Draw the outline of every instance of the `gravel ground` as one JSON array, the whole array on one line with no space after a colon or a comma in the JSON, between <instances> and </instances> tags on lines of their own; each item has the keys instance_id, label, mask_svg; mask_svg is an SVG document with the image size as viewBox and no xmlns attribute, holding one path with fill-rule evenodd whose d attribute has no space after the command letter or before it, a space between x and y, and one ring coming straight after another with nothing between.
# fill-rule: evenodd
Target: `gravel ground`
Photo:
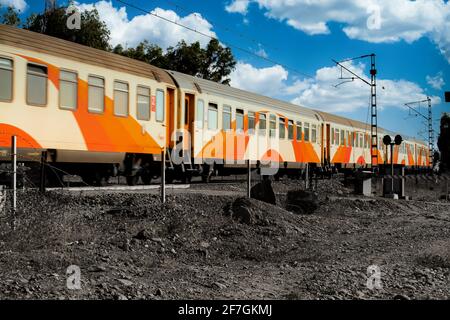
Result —
<instances>
[{"instance_id":1,"label":"gravel ground","mask_svg":"<svg viewBox=\"0 0 450 320\"><path fill-rule=\"evenodd\" d=\"M408 185L417 200L401 201L354 196L339 180L318 181L319 207L313 215L296 215L284 209L286 192L303 186L303 182L286 180L272 183L278 200L276 206L253 200L249 204L254 215L252 222L245 224L229 213L230 202L245 194L245 182L192 185L190 190L175 190L168 192L168 202L161 206L157 191L144 193L74 194L49 193L44 197L33 191L20 192L19 207L15 220L15 230L11 229L11 216L4 212L0 219L0 299L279 299L450 299L450 202L438 201L443 189L441 185ZM79 266L81 271L81 290L68 290L66 269L71 265ZM367 268L376 264L381 270L381 288L369 289L366 285L368 277Z\"/></svg>"}]
</instances>

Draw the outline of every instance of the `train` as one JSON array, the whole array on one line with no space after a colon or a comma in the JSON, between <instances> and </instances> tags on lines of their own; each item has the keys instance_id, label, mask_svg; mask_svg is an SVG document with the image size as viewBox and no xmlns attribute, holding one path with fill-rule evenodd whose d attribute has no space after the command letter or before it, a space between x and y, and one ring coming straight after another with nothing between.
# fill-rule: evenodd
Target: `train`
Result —
<instances>
[{"instance_id":1,"label":"train","mask_svg":"<svg viewBox=\"0 0 450 320\"><path fill-rule=\"evenodd\" d=\"M112 177L123 175L130 186L139 183L148 184L160 175L162 161L166 167L166 179L188 181L196 175L207 181L214 175L224 175L244 170L248 160L252 167L277 167L277 174L300 174L306 167L324 170L352 170L371 168L371 138L370 125L340 116L293 104L174 71L161 69L143 62L31 31L0 24L0 163L5 164L10 161L11 137L16 136L19 162L31 165L44 161L53 170L47 170L49 183L60 181L64 174L79 175L87 184L103 185ZM404 142L394 148L393 162L411 168L427 168L431 166L428 147L425 142L404 136ZM390 161L390 151L382 143L383 134L397 134L378 127L377 165Z\"/></svg>"}]
</instances>

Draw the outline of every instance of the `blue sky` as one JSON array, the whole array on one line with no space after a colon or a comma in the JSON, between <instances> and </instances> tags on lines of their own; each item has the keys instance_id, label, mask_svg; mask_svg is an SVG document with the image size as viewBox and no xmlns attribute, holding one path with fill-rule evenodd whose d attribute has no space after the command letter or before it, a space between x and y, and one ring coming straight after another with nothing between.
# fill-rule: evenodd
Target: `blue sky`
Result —
<instances>
[{"instance_id":1,"label":"blue sky","mask_svg":"<svg viewBox=\"0 0 450 320\"><path fill-rule=\"evenodd\" d=\"M364 0L328 0L324 1L288 0L123 0L142 8L214 36L224 43L229 43L282 64L278 65L231 47L238 62L237 68L232 75L232 85L248 90L367 122L370 87L361 82L345 83L337 88L339 71L330 59L340 60L372 53L377 55L379 87L379 125L412 136L420 137L425 135L426 128L421 119L409 116L409 112L402 107L404 103L422 99L429 95L433 97L433 107L434 119L438 120L442 112L446 112L450 105L443 102L443 91L450 91L450 9L448 1L438 0ZM112 31L112 42L131 46L145 39L166 48L182 39L188 42L200 40L203 45L208 42L207 38L126 6L115 0L101 1L77 0L81 8L89 8L95 3L101 15ZM42 11L45 0L0 0L2 4L13 4L23 9L23 18L32 12ZM348 65L356 72L368 75L369 60L360 60ZM435 121L435 130L439 131L439 121ZM58 4L66 4L64 0L58 0ZM426 112L424 103L421 111Z\"/></svg>"}]
</instances>

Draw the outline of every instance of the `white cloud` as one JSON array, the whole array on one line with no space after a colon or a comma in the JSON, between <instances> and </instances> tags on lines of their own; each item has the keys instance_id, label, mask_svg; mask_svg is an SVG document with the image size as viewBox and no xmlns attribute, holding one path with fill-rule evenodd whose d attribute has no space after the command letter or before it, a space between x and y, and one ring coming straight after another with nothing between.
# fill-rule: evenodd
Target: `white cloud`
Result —
<instances>
[{"instance_id":1,"label":"white cloud","mask_svg":"<svg viewBox=\"0 0 450 320\"><path fill-rule=\"evenodd\" d=\"M266 58L268 58L268 55L266 51L261 47L255 52L255 53L261 57Z\"/></svg>"},{"instance_id":2,"label":"white cloud","mask_svg":"<svg viewBox=\"0 0 450 320\"><path fill-rule=\"evenodd\" d=\"M0 0L0 5L2 5L8 7L13 7L18 10L20 11L24 11L27 7L27 4L25 0Z\"/></svg>"},{"instance_id":3,"label":"white cloud","mask_svg":"<svg viewBox=\"0 0 450 320\"><path fill-rule=\"evenodd\" d=\"M233 0L232 2L228 4L225 8L226 11L232 13L236 13L247 14L248 7L250 0Z\"/></svg>"},{"instance_id":4,"label":"white cloud","mask_svg":"<svg viewBox=\"0 0 450 320\"><path fill-rule=\"evenodd\" d=\"M134 47L140 42L145 40L158 45L165 49L171 46L175 46L180 40L184 39L188 44L197 41L203 46L209 42L210 38L206 37L174 24L161 19L149 14L136 15L130 21L125 7L115 8L111 1L102 0L92 4L79 4L80 10L90 10L95 6L99 13L100 17L107 25L111 32L111 44L114 46L118 44L126 45L130 47ZM213 37L217 36L212 30L213 26L198 13L188 15L184 17L179 17L175 11L156 8L151 12L157 15L186 26Z\"/></svg>"},{"instance_id":5,"label":"white cloud","mask_svg":"<svg viewBox=\"0 0 450 320\"><path fill-rule=\"evenodd\" d=\"M443 78L443 74L444 73L440 72L435 76L426 76L426 80L428 84L432 87L437 90L441 90L442 88L445 84L445 82Z\"/></svg>"},{"instance_id":6,"label":"white cloud","mask_svg":"<svg viewBox=\"0 0 450 320\"><path fill-rule=\"evenodd\" d=\"M325 67L318 70L313 78L297 79L291 83L288 81L289 75L287 70L280 66L265 68L256 68L247 63L239 62L231 77L231 85L246 90L269 96L276 96L285 100L291 100L292 103L329 112L353 112L359 110L367 110L369 105L370 89L368 85L358 80L335 87L339 83L340 71L339 67ZM418 84L405 80L378 79L377 83L378 87L378 105L380 109L394 107L403 108L406 102L426 99L426 95L423 89ZM358 65L347 63L347 67L363 77L365 68L363 64ZM440 103L440 97L432 97L434 103Z\"/></svg>"},{"instance_id":7,"label":"white cloud","mask_svg":"<svg viewBox=\"0 0 450 320\"><path fill-rule=\"evenodd\" d=\"M331 33L328 24L333 21L342 24L344 33L350 38L376 43L396 42L402 40L411 43L425 36L431 38L450 63L450 12L450 3L443 0L351 0L324 0L320 1L302 0L249 0L258 4L261 9L265 10L265 16L285 22L290 26L311 35ZM240 0L236 0L228 6L242 5ZM246 14L246 10L241 10L242 14Z\"/></svg>"},{"instance_id":8,"label":"white cloud","mask_svg":"<svg viewBox=\"0 0 450 320\"><path fill-rule=\"evenodd\" d=\"M309 106L318 109L330 112L351 112L361 109L366 109L369 107L370 87L366 84L359 80L342 83L345 80L337 80L340 76L340 68L336 66L322 68L317 71L314 78L301 81L297 85L304 85L293 100L293 103ZM426 98L425 90L415 83L405 80L377 79L377 105L380 110L385 108L394 107L404 107L404 103L411 101L422 100ZM358 75L361 75L368 81L370 80L363 76L365 67L362 63L357 65L348 63L347 66ZM434 103L440 103L440 97L433 97ZM342 84L336 87L340 82Z\"/></svg>"},{"instance_id":9,"label":"white cloud","mask_svg":"<svg viewBox=\"0 0 450 320\"><path fill-rule=\"evenodd\" d=\"M256 68L249 64L239 61L236 66L236 68L231 75L231 86L250 91L263 94L267 96L272 96L278 94L284 88L284 81L286 81L288 77L288 72L282 67L278 65L276 66L264 68Z\"/></svg>"}]
</instances>

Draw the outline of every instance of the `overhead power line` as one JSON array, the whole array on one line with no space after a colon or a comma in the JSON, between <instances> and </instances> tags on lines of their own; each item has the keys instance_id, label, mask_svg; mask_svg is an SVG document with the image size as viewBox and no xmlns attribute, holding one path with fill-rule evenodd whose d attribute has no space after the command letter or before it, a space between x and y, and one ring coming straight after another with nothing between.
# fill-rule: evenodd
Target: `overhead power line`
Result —
<instances>
[{"instance_id":1,"label":"overhead power line","mask_svg":"<svg viewBox=\"0 0 450 320\"><path fill-rule=\"evenodd\" d=\"M249 37L242 33L232 29L229 27L225 25L215 22L211 19L207 18L209 22L213 23L215 27L223 30L230 33L243 39L246 39L257 45L262 45L267 48L268 47L277 51L279 51L279 48L275 47L274 46L253 38ZM186 8L180 5L173 1L167 0L164 1L168 3L168 4L188 14L191 14L196 16L197 17L201 17L203 16Z\"/></svg>"},{"instance_id":2,"label":"overhead power line","mask_svg":"<svg viewBox=\"0 0 450 320\"><path fill-rule=\"evenodd\" d=\"M142 12L149 14L162 20L173 24L186 29L192 32L194 32L210 39L219 41L230 47L234 48L248 54L276 65L279 65L286 69L291 71L299 75L309 78L313 78L313 76L286 65L278 62L275 60L266 57L251 51L228 42L223 41L209 34L199 31L194 28L184 25L178 22L174 21L162 16L155 13L139 7L135 5L122 0L115 0L124 5Z\"/></svg>"}]
</instances>

